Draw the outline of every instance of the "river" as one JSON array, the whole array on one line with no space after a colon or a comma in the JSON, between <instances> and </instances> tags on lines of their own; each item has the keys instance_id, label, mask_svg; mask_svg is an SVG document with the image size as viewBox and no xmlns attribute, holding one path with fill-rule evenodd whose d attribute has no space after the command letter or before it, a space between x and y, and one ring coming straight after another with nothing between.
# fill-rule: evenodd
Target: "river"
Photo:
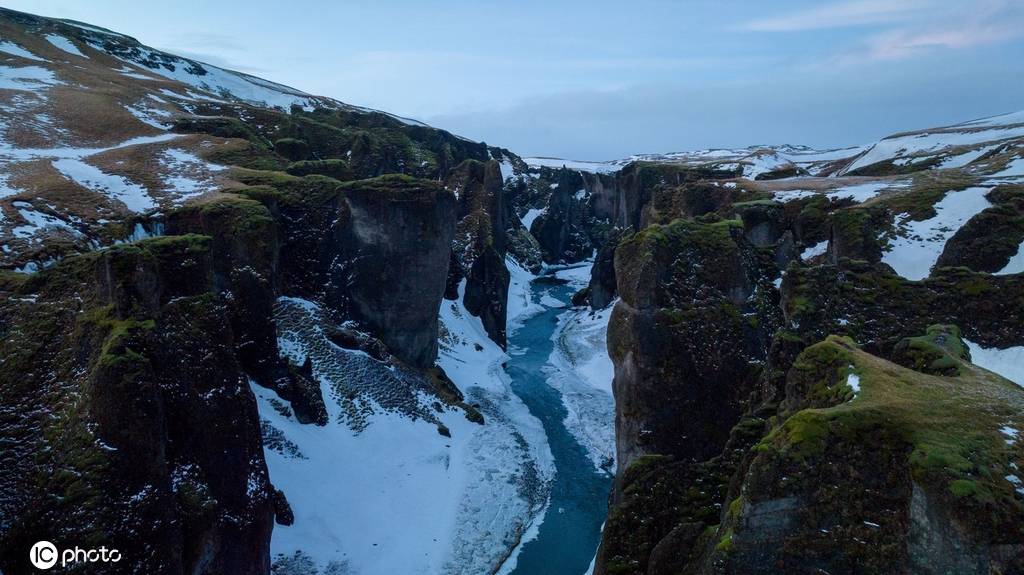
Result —
<instances>
[{"instance_id":1,"label":"river","mask_svg":"<svg viewBox=\"0 0 1024 575\"><path fill-rule=\"evenodd\" d=\"M600 541L601 528L606 516L608 495L612 479L610 474L598 471L587 451L566 427L565 422L568 412L561 393L548 382L549 359L554 348L553 335L558 327L559 315L571 312L564 307L553 307L551 297L567 305L574 290L566 284L553 282L549 275L534 281L530 288L535 301L548 302L543 312L529 318L511 334L509 341L511 357L506 366L513 390L543 425L554 460L555 470L548 508L535 538L522 545L513 575L582 575L588 571Z\"/></svg>"}]
</instances>

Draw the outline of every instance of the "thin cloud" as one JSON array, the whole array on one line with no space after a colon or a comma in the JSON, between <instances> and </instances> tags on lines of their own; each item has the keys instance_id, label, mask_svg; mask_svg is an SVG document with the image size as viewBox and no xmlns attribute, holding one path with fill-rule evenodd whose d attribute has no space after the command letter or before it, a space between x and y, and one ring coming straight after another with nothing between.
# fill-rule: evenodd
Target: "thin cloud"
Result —
<instances>
[{"instance_id":1,"label":"thin cloud","mask_svg":"<svg viewBox=\"0 0 1024 575\"><path fill-rule=\"evenodd\" d=\"M849 63L905 59L940 49L959 50L1005 42L1024 37L1024 11L1013 7L1004 0L994 0L976 4L969 10L960 10L948 13L944 18L936 19L916 26L894 29L873 36L867 39L862 49L846 53L840 57L840 62Z\"/></svg>"},{"instance_id":2,"label":"thin cloud","mask_svg":"<svg viewBox=\"0 0 1024 575\"><path fill-rule=\"evenodd\" d=\"M919 9L927 6L928 2L924 0L910 0L903 2L894 2L890 0L855 0L835 3L778 16L746 22L737 28L742 31L771 32L787 32L817 30L864 25L892 23L908 19Z\"/></svg>"}]
</instances>

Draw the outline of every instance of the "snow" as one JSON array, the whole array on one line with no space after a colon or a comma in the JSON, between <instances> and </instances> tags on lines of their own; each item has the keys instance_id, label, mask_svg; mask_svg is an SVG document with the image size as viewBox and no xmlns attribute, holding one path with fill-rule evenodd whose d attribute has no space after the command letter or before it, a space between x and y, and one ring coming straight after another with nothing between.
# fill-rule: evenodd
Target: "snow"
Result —
<instances>
[{"instance_id":1,"label":"snow","mask_svg":"<svg viewBox=\"0 0 1024 575\"><path fill-rule=\"evenodd\" d=\"M10 186L9 182L10 174L6 173L0 172L0 199L19 194L23 191ZM0 221L3 221L3 213L0 209Z\"/></svg>"},{"instance_id":2,"label":"snow","mask_svg":"<svg viewBox=\"0 0 1024 575\"><path fill-rule=\"evenodd\" d=\"M12 206L16 208L21 217L26 221L26 223L15 227L11 230L12 236L20 238L30 238L38 232L47 228L56 228L68 231L75 235L80 233L67 222L55 216L35 210L31 205L25 202L13 202Z\"/></svg>"},{"instance_id":3,"label":"snow","mask_svg":"<svg viewBox=\"0 0 1024 575\"><path fill-rule=\"evenodd\" d=\"M510 273L510 282L507 299L507 315L506 322L507 330L511 331L520 326L525 319L543 311L543 307L532 299L530 286L530 282L536 277L510 256L506 256L506 266Z\"/></svg>"},{"instance_id":4,"label":"snow","mask_svg":"<svg viewBox=\"0 0 1024 575\"><path fill-rule=\"evenodd\" d=\"M67 178L86 188L123 203L129 211L140 213L158 207L144 187L133 182L122 176L107 174L98 168L79 159L65 158L52 161L54 168Z\"/></svg>"},{"instance_id":5,"label":"snow","mask_svg":"<svg viewBox=\"0 0 1024 575\"><path fill-rule=\"evenodd\" d=\"M150 72L220 97L230 97L250 103L289 110L293 104L311 111L320 100L314 96L289 87L271 82L249 75L224 69L208 64L182 59L143 47L130 52L130 57L117 53L109 54L125 63L144 66L146 62L172 60L171 69L167 66L145 67ZM89 43L98 50L104 50L104 42L100 39L89 39ZM215 101L217 98L194 93L193 97ZM400 119L408 124L412 121ZM182 97L171 93L167 95Z\"/></svg>"},{"instance_id":6,"label":"snow","mask_svg":"<svg viewBox=\"0 0 1024 575\"><path fill-rule=\"evenodd\" d=\"M995 178L1002 177L1024 177L1024 158L1015 158L1014 160L1010 161L1004 169L990 176Z\"/></svg>"},{"instance_id":7,"label":"snow","mask_svg":"<svg viewBox=\"0 0 1024 575\"><path fill-rule=\"evenodd\" d=\"M1024 495L1024 482L1017 476L1013 474L1007 474L1004 478L1014 486L1015 490L1018 494Z\"/></svg>"},{"instance_id":8,"label":"snow","mask_svg":"<svg viewBox=\"0 0 1024 575\"><path fill-rule=\"evenodd\" d=\"M191 197L214 190L217 186L213 179L214 173L224 171L224 167L209 163L190 152L176 148L169 148L160 154L161 164L168 170L169 174L163 178L165 191L174 195L174 200L178 202Z\"/></svg>"},{"instance_id":9,"label":"snow","mask_svg":"<svg viewBox=\"0 0 1024 575\"><path fill-rule=\"evenodd\" d=\"M530 168L548 167L549 168L564 168L592 173L611 173L617 171L620 166L607 162L582 161L543 157L524 158L524 160Z\"/></svg>"},{"instance_id":10,"label":"snow","mask_svg":"<svg viewBox=\"0 0 1024 575\"><path fill-rule=\"evenodd\" d=\"M818 193L810 190L784 190L782 191L777 191L773 193L773 198L778 201L784 203L818 195Z\"/></svg>"},{"instance_id":11,"label":"snow","mask_svg":"<svg viewBox=\"0 0 1024 575\"><path fill-rule=\"evenodd\" d=\"M756 152L741 159L743 172L743 176L749 179L754 179L758 176L765 173L787 168L791 168L795 166L789 159L774 152L767 153L763 152Z\"/></svg>"},{"instance_id":12,"label":"snow","mask_svg":"<svg viewBox=\"0 0 1024 575\"><path fill-rule=\"evenodd\" d=\"M882 261L890 266L901 276L911 280L920 280L928 277L931 269L940 256L949 238L972 217L992 205L984 196L991 190L987 188L974 187L963 190L948 192L945 197L934 206L937 215L927 220L921 221L910 220L908 214L897 215L897 236L889 242L889 251L883 254Z\"/></svg>"},{"instance_id":13,"label":"snow","mask_svg":"<svg viewBox=\"0 0 1024 575\"><path fill-rule=\"evenodd\" d=\"M994 274L997 275L1006 275L1024 273L1024 242L1022 242L1018 249L1017 253L1013 255L1005 266Z\"/></svg>"},{"instance_id":14,"label":"snow","mask_svg":"<svg viewBox=\"0 0 1024 575\"><path fill-rule=\"evenodd\" d=\"M965 127L988 126L1008 126L1016 124L1024 124L1024 111L1020 111L989 117L962 123L958 125Z\"/></svg>"},{"instance_id":15,"label":"snow","mask_svg":"<svg viewBox=\"0 0 1024 575\"><path fill-rule=\"evenodd\" d=\"M35 61L47 61L40 57L39 57L22 47L12 42L5 40L0 40L0 51L10 55L16 56Z\"/></svg>"},{"instance_id":16,"label":"snow","mask_svg":"<svg viewBox=\"0 0 1024 575\"><path fill-rule=\"evenodd\" d=\"M286 493L296 517L293 526L275 526L271 543L272 559L304 557L320 568L350 569L354 573L492 573L544 509L553 464L542 427L512 392L500 364L508 357L487 336L480 321L467 313L460 300L456 302L444 301L439 315L443 326L439 364L465 394L467 402L480 405L486 425L469 422L459 409L430 409L435 396L406 387L412 379L396 378L396 370L359 352L341 349L326 341L318 327L326 317L315 303L286 297L279 300L277 317L280 347L295 363L310 358L316 380L320 382L331 421L324 426L298 424L289 412L281 413L275 392L253 385L266 435L277 441L264 441L272 483ZM412 408L386 408L374 393L388 397L397 387L415 400ZM436 418L450 430L451 438L440 435L429 418ZM351 411L365 414L353 429ZM354 406L350 400L353 384L358 392Z\"/></svg>"},{"instance_id":17,"label":"snow","mask_svg":"<svg viewBox=\"0 0 1024 575\"><path fill-rule=\"evenodd\" d=\"M503 155L499 164L503 182L508 180L514 177L514 168L512 162L506 157Z\"/></svg>"},{"instance_id":18,"label":"snow","mask_svg":"<svg viewBox=\"0 0 1024 575\"><path fill-rule=\"evenodd\" d=\"M564 266L552 266L547 269L554 271L554 276L567 281L569 286L575 289L581 289L589 285L593 261L587 261L579 264Z\"/></svg>"},{"instance_id":19,"label":"snow","mask_svg":"<svg viewBox=\"0 0 1024 575\"><path fill-rule=\"evenodd\" d=\"M999 430L1002 434L1008 438L1005 441L1007 445L1011 445L1015 444L1019 435L1019 431L1013 427L1007 426L1002 426Z\"/></svg>"},{"instance_id":20,"label":"snow","mask_svg":"<svg viewBox=\"0 0 1024 575\"><path fill-rule=\"evenodd\" d=\"M860 393L860 379L858 375L852 372L850 372L847 377L846 383L853 391L855 395Z\"/></svg>"},{"instance_id":21,"label":"snow","mask_svg":"<svg viewBox=\"0 0 1024 575\"><path fill-rule=\"evenodd\" d=\"M44 86L62 84L51 70L37 66L28 66L15 68L6 66L0 66L0 89L21 90L34 91Z\"/></svg>"},{"instance_id":22,"label":"snow","mask_svg":"<svg viewBox=\"0 0 1024 575\"><path fill-rule=\"evenodd\" d=\"M1016 346L1002 349L996 348L986 348L968 340L964 340L970 350L971 360L973 364L998 374L1024 388L1024 346Z\"/></svg>"},{"instance_id":23,"label":"snow","mask_svg":"<svg viewBox=\"0 0 1024 575\"><path fill-rule=\"evenodd\" d=\"M86 188L103 194L126 205L128 209L134 212L143 212L157 206L144 188L124 177L105 173L100 169L85 162L84 159L103 152L133 146L166 142L183 136L166 133L155 136L147 136L132 138L110 147L92 148L12 148L8 142L0 142L0 168L4 168L7 162L40 159L50 159L54 168L67 178ZM18 191L6 187L5 180L0 180L0 194Z\"/></svg>"},{"instance_id":24,"label":"snow","mask_svg":"<svg viewBox=\"0 0 1024 575\"><path fill-rule=\"evenodd\" d=\"M812 246L805 248L801 254L801 259L806 260L825 254L827 251L829 240L824 240Z\"/></svg>"},{"instance_id":25,"label":"snow","mask_svg":"<svg viewBox=\"0 0 1024 575\"><path fill-rule=\"evenodd\" d=\"M533 223L536 218L542 214L546 212L546 208L531 208L525 213L521 219L524 226L527 230L530 230Z\"/></svg>"},{"instance_id":26,"label":"snow","mask_svg":"<svg viewBox=\"0 0 1024 575\"><path fill-rule=\"evenodd\" d=\"M9 160L28 160L44 158L63 159L63 158L80 159L103 152L139 145L144 145L164 142L183 137L182 135L166 133L154 136L143 136L130 139L109 147L81 148L66 147L62 148L14 148L7 142L0 141L0 161Z\"/></svg>"},{"instance_id":27,"label":"snow","mask_svg":"<svg viewBox=\"0 0 1024 575\"><path fill-rule=\"evenodd\" d=\"M830 190L825 194L833 200L850 199L857 203L862 203L878 196L881 190L888 188L894 187L895 183L891 181L886 180L884 181L868 182L846 186Z\"/></svg>"},{"instance_id":28,"label":"snow","mask_svg":"<svg viewBox=\"0 0 1024 575\"><path fill-rule=\"evenodd\" d=\"M883 161L939 153L946 149L958 146L968 146L1000 141L1013 138L1024 137L1024 126L1010 127L990 125L982 128L975 127L956 130L952 128L927 132L893 136L879 141L842 172L847 173Z\"/></svg>"},{"instance_id":29,"label":"snow","mask_svg":"<svg viewBox=\"0 0 1024 575\"><path fill-rule=\"evenodd\" d=\"M979 148L951 156L947 157L940 163L938 167L943 169L958 168L962 167L976 160L987 153L1001 146L997 144Z\"/></svg>"},{"instance_id":30,"label":"snow","mask_svg":"<svg viewBox=\"0 0 1024 575\"><path fill-rule=\"evenodd\" d=\"M142 102L140 102L135 105L125 107L132 115L140 121L155 128L162 130L168 130L170 126L166 124L172 116L170 112L156 108L151 107Z\"/></svg>"},{"instance_id":31,"label":"snow","mask_svg":"<svg viewBox=\"0 0 1024 575\"><path fill-rule=\"evenodd\" d=\"M607 350L607 326L613 305L596 312L585 309L571 309L559 316L558 326L552 336L554 348L543 370L549 384L560 392L567 413L564 426L586 450L596 470L611 469L615 457L614 402L611 390L614 368Z\"/></svg>"},{"instance_id":32,"label":"snow","mask_svg":"<svg viewBox=\"0 0 1024 575\"><path fill-rule=\"evenodd\" d=\"M69 40L63 36L55 34L49 34L44 37L49 43L63 51L79 57L87 58L89 57L84 54Z\"/></svg>"}]
</instances>

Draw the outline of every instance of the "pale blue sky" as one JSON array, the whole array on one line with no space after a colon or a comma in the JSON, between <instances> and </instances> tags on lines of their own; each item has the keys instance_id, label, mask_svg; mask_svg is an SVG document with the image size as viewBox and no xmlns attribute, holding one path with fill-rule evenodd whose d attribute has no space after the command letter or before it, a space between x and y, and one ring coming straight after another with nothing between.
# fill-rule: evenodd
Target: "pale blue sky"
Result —
<instances>
[{"instance_id":1,"label":"pale blue sky","mask_svg":"<svg viewBox=\"0 0 1024 575\"><path fill-rule=\"evenodd\" d=\"M258 75L311 92L420 119L468 137L509 148L522 155L547 155L583 159L612 159L639 153L772 143L794 143L821 147L860 144L896 131L946 124L1024 108L1024 0L840 0L712 1L623 0L486 2L482 0L253 1L7 0L4 7L88 22L128 34L151 46Z\"/></svg>"}]
</instances>

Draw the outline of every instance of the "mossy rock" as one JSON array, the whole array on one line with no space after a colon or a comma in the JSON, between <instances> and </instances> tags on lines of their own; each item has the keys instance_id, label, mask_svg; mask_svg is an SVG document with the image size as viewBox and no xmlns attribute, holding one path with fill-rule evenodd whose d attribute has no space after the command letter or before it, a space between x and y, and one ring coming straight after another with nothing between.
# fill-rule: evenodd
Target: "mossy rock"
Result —
<instances>
[{"instance_id":1,"label":"mossy rock","mask_svg":"<svg viewBox=\"0 0 1024 575\"><path fill-rule=\"evenodd\" d=\"M307 160L294 162L287 167L286 172L292 175L299 176L305 176L315 174L330 177L342 181L350 180L354 178L354 173L349 166L347 161L339 159L328 159L326 160Z\"/></svg>"},{"instance_id":2,"label":"mossy rock","mask_svg":"<svg viewBox=\"0 0 1024 575\"><path fill-rule=\"evenodd\" d=\"M746 499L736 518L722 527L734 529L729 557L716 556L739 570L768 549L776 564L798 571L810 563L832 572L853 563L885 570L902 566L908 569L926 555L915 547L919 542L907 539L912 521L925 521L931 529L951 529L985 561L1004 562L997 547L1018 544L1024 536L1024 498L1010 479L1024 463L1024 449L1007 434L1024 426L1024 388L966 362L952 326L937 326L923 338L958 365L959 376L932 375L911 370L861 350L849 340L832 336L802 353L791 372L782 422L759 443L742 491ZM857 375L855 394L834 394L823 403L823 389L849 387L851 374ZM914 497L929 508L926 520L910 504ZM867 545L851 545L854 536ZM958 559L974 561L969 554Z\"/></svg>"},{"instance_id":3,"label":"mossy rock","mask_svg":"<svg viewBox=\"0 0 1024 575\"><path fill-rule=\"evenodd\" d=\"M293 138L282 138L274 141L274 149L276 153L294 162L304 160L308 157L310 150L309 144L304 140Z\"/></svg>"}]
</instances>

